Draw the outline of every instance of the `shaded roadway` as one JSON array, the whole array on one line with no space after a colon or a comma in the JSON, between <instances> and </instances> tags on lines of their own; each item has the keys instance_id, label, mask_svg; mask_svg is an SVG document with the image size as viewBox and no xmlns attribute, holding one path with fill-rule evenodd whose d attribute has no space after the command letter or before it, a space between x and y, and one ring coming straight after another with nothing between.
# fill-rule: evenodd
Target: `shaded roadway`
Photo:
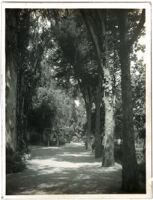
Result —
<instances>
[{"instance_id":1,"label":"shaded roadway","mask_svg":"<svg viewBox=\"0 0 153 200\"><path fill-rule=\"evenodd\" d=\"M72 143L59 147L53 147L31 146L31 159L27 161L27 168L23 172L11 174L7 175L7 181L6 187L7 191L7 195L28 195L57 194L115 194L120 193L121 183L121 166L115 162L115 166L107 168L101 167L101 161L99 158L98 160L94 158L94 154L90 151L86 151L84 145L80 143Z\"/></svg>"}]
</instances>

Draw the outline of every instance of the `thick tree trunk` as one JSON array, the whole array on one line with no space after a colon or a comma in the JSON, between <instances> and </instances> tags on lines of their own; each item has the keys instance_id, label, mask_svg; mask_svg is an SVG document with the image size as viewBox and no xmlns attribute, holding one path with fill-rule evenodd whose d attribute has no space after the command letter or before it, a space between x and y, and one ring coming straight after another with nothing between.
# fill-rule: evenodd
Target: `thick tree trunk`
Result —
<instances>
[{"instance_id":1,"label":"thick tree trunk","mask_svg":"<svg viewBox=\"0 0 153 200\"><path fill-rule=\"evenodd\" d=\"M125 12L122 12L122 17L119 21L120 29L120 49L119 54L120 52L121 73L121 79L122 99L123 119L123 162L122 183L122 187L124 191L129 192L135 192L138 187L137 165L135 148L134 137L133 114L132 105L132 96L131 85L130 64L130 60L129 55L130 57L130 52L129 48L127 48L128 43L127 42L128 37L127 24L127 12L123 11Z\"/></svg>"},{"instance_id":2,"label":"thick tree trunk","mask_svg":"<svg viewBox=\"0 0 153 200\"><path fill-rule=\"evenodd\" d=\"M6 87L7 91L6 100L6 145L12 148L13 151L17 150L16 149L16 129L16 88L17 76L15 66L14 67L13 55L11 55L7 57L9 59L6 64L8 65L6 73Z\"/></svg>"},{"instance_id":3,"label":"thick tree trunk","mask_svg":"<svg viewBox=\"0 0 153 200\"><path fill-rule=\"evenodd\" d=\"M17 129L17 146L19 151L26 150L27 148L27 139L26 135L27 127L27 108L28 108L26 99L27 101L28 97L30 100L30 91L28 91L27 86L27 84L25 76L25 70L27 55L27 51L26 46L28 45L28 41L29 23L30 15L28 11L21 14L23 14L22 18L20 15L21 15L20 11L16 11L16 15L18 19L18 24L17 28L18 34L18 38L17 42L18 50L20 53L17 60L18 63L17 68L17 111L16 115L17 121L16 119ZM35 70L35 65L34 68Z\"/></svg>"},{"instance_id":4,"label":"thick tree trunk","mask_svg":"<svg viewBox=\"0 0 153 200\"><path fill-rule=\"evenodd\" d=\"M122 185L124 190L129 192L134 191L137 187L138 189L137 176L137 165L135 148L134 137L133 117L132 104L131 84L130 71L129 53L127 51L126 54L121 53L121 69L122 73L121 77L122 97L123 120L123 178Z\"/></svg>"},{"instance_id":5,"label":"thick tree trunk","mask_svg":"<svg viewBox=\"0 0 153 200\"><path fill-rule=\"evenodd\" d=\"M17 142L18 150L20 151L24 149L25 148L24 133L24 128L25 130L24 124L25 120L24 113L24 102L25 98L24 93L24 79L23 75L21 65L20 67L21 69L18 69L18 75L17 73L18 78L17 83L17 122L16 120L17 128Z\"/></svg>"},{"instance_id":6,"label":"thick tree trunk","mask_svg":"<svg viewBox=\"0 0 153 200\"><path fill-rule=\"evenodd\" d=\"M16 131L16 100L17 82L17 64L15 60L16 60L17 56L16 46L17 44L17 38L16 23L17 25L15 11L7 11L6 20L6 146L7 148L11 148L14 151L16 151L17 144L16 142L17 138Z\"/></svg>"},{"instance_id":7,"label":"thick tree trunk","mask_svg":"<svg viewBox=\"0 0 153 200\"><path fill-rule=\"evenodd\" d=\"M101 140L100 125L100 106L102 97L101 96L101 89L99 85L97 88L96 103L96 126L95 130L96 128L95 133L95 158L98 158L102 156L102 145Z\"/></svg>"},{"instance_id":8,"label":"thick tree trunk","mask_svg":"<svg viewBox=\"0 0 153 200\"><path fill-rule=\"evenodd\" d=\"M103 153L102 166L106 167L113 166L114 164L114 133L115 127L114 108L115 104L114 99L113 88L113 84L111 71L111 67L115 67L109 63L110 58L108 54L108 49L107 32L104 32L105 38L103 50L105 53L105 57L103 60L104 80L105 78L104 85L104 95L105 113L105 119L104 134L103 143L104 149Z\"/></svg>"},{"instance_id":9,"label":"thick tree trunk","mask_svg":"<svg viewBox=\"0 0 153 200\"><path fill-rule=\"evenodd\" d=\"M105 123L103 144L104 148L102 164L102 166L106 167L113 166L114 164L114 130L115 126L114 109L114 98L112 90L112 81L111 76L108 67L108 65L106 69L105 67L104 73L106 82L104 95L105 111Z\"/></svg>"}]
</instances>

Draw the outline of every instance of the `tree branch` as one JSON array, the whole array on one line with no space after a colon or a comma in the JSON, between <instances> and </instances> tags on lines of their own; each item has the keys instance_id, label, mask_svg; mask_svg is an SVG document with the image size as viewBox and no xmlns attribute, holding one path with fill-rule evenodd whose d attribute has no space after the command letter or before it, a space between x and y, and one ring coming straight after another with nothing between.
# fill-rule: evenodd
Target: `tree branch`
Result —
<instances>
[{"instance_id":1,"label":"tree branch","mask_svg":"<svg viewBox=\"0 0 153 200\"><path fill-rule=\"evenodd\" d=\"M98 69L101 75L103 76L102 66L101 59L101 52L99 47L98 40L97 40L95 32L91 24L90 23L86 14L83 10L80 10L80 12L83 18L87 28L91 37L93 43L95 47L97 57L98 61L98 67L99 65Z\"/></svg>"},{"instance_id":2,"label":"tree branch","mask_svg":"<svg viewBox=\"0 0 153 200\"><path fill-rule=\"evenodd\" d=\"M99 17L99 19L101 23L101 29L102 37L104 37L105 35L106 30L105 29L104 20L106 19L103 19L107 16L104 17L104 15L106 15L106 11L103 11L104 14L102 15L102 13L98 8L97 12ZM102 39L103 39L104 38L102 38ZM105 13L104 13L104 12L105 12Z\"/></svg>"},{"instance_id":3,"label":"tree branch","mask_svg":"<svg viewBox=\"0 0 153 200\"><path fill-rule=\"evenodd\" d=\"M143 9L142 12L140 21L137 27L134 31L133 36L128 42L128 46L131 47L136 40L137 40L141 30L142 30L143 26L145 22L145 9Z\"/></svg>"}]
</instances>

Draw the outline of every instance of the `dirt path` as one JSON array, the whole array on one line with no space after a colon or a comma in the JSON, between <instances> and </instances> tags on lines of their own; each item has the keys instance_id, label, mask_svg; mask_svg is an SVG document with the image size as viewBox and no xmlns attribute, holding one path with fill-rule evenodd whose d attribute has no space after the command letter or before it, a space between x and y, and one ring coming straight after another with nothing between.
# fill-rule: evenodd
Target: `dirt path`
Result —
<instances>
[{"instance_id":1,"label":"dirt path","mask_svg":"<svg viewBox=\"0 0 153 200\"><path fill-rule=\"evenodd\" d=\"M61 147L37 147L39 146L32 147L32 159L27 161L27 169L20 173L13 174L7 175L7 194L24 195L31 195L35 194L39 195L44 194L111 194L120 193L121 181L121 166L116 163L114 167L106 168L101 168L101 160L95 160L93 153L85 150L83 144L71 143Z\"/></svg>"}]
</instances>

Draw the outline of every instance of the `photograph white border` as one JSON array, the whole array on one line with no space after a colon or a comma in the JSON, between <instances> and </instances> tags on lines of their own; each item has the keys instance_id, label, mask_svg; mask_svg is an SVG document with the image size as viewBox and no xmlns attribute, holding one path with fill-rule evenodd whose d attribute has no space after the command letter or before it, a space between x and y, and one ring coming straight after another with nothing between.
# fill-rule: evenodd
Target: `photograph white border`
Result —
<instances>
[{"instance_id":1,"label":"photograph white border","mask_svg":"<svg viewBox=\"0 0 153 200\"><path fill-rule=\"evenodd\" d=\"M151 60L152 56L151 54L152 34L151 36L152 28L152 6L151 1L108 1L85 1L87 0L81 1L42 1L35 1L37 0L29 1L24 1L20 0L16 1L9 0L7 1L2 1L1 4L1 53L0 83L0 94L1 92L0 103L1 106L0 111L0 120L1 128L0 126L1 140L1 164L2 162L1 169L1 198L4 199L38 199L36 200L43 199L55 199L53 200L60 199L132 199L140 199L138 198L145 199L151 199L152 195L151 176L152 178L151 167L152 159L151 154L152 146L152 138L151 136L152 132L152 128L151 124L152 116L151 110L152 106L152 79ZM145 52L146 60L146 120L146 179L146 194L99 194L93 195L95 194L89 195L5 195L6 187L6 182L5 159L5 8L19 8L24 9L24 8L28 9L32 8L39 9L54 9L52 8L62 9L66 8L71 9L86 8L90 9L97 8L107 8L111 9L120 8L141 8L139 9L146 8L146 54Z\"/></svg>"}]
</instances>

